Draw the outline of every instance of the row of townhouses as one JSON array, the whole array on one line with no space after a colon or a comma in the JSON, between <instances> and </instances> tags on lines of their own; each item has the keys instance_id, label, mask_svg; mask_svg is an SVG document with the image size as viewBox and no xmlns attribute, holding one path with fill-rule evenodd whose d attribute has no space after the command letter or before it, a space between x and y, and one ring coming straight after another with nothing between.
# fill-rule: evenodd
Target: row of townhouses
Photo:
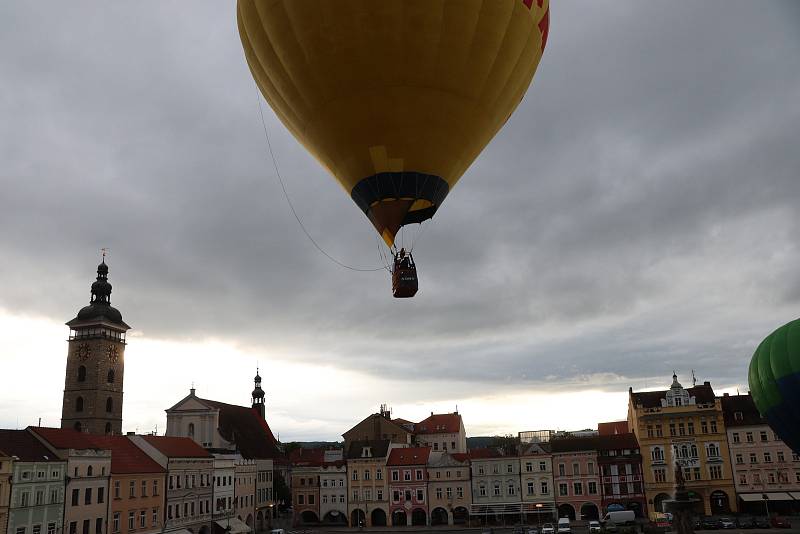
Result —
<instances>
[{"instance_id":1,"label":"row of townhouses","mask_svg":"<svg viewBox=\"0 0 800 534\"><path fill-rule=\"evenodd\" d=\"M463 524L470 522L541 522L564 516L573 519L596 519L611 509L632 509L638 517L655 517L674 493L676 469L681 470L698 515L728 514L740 511L762 515L800 511L800 458L776 436L759 414L749 394L716 396L709 382L684 388L675 375L668 390L629 393L628 419L599 424L597 430L568 433L547 430L520 432L518 438L498 447L467 449L464 424L460 413L434 414L419 423L392 417L385 405L343 434L344 448L339 450L297 449L290 454L292 499L295 524L342 524L372 526Z\"/></svg>"}]
</instances>

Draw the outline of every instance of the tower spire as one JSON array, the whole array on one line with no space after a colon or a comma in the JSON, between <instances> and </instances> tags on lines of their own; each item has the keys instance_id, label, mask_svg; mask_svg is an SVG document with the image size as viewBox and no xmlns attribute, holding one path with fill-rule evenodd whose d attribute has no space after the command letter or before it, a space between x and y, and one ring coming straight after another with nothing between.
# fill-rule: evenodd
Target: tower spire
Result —
<instances>
[{"instance_id":1,"label":"tower spire","mask_svg":"<svg viewBox=\"0 0 800 534\"><path fill-rule=\"evenodd\" d=\"M265 394L261 386L262 379L259 373L259 369L257 366L257 372L254 378L254 389L252 392L252 407L257 409L262 419L265 419Z\"/></svg>"}]
</instances>

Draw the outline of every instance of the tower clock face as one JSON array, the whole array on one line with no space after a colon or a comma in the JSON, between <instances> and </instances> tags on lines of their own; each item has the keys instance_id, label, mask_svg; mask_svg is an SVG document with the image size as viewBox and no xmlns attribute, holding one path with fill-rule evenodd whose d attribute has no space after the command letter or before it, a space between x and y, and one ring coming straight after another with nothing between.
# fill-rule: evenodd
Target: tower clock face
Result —
<instances>
[{"instance_id":1,"label":"tower clock face","mask_svg":"<svg viewBox=\"0 0 800 534\"><path fill-rule=\"evenodd\" d=\"M86 361L90 355L91 351L90 346L86 343L82 343L77 346L75 353L80 361Z\"/></svg>"},{"instance_id":2,"label":"tower clock face","mask_svg":"<svg viewBox=\"0 0 800 534\"><path fill-rule=\"evenodd\" d=\"M117 347L113 345L109 345L106 351L108 360L112 363L117 363L119 356L118 348Z\"/></svg>"}]
</instances>

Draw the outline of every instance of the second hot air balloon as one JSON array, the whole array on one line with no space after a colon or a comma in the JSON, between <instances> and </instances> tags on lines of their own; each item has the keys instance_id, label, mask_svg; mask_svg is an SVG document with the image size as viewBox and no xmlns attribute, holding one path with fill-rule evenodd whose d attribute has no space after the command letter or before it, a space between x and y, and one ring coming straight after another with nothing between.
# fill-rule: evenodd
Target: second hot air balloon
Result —
<instances>
[{"instance_id":1,"label":"second hot air balloon","mask_svg":"<svg viewBox=\"0 0 800 534\"><path fill-rule=\"evenodd\" d=\"M335 177L395 253L394 240L401 226L431 219L457 181L512 114L530 85L547 41L549 22L549 0L238 0L237 12L238 26L247 62L260 90L283 124ZM395 296L411 296L416 290L416 273L404 292L402 280L395 280ZM396 267L403 260L395 256Z\"/></svg>"}]
</instances>

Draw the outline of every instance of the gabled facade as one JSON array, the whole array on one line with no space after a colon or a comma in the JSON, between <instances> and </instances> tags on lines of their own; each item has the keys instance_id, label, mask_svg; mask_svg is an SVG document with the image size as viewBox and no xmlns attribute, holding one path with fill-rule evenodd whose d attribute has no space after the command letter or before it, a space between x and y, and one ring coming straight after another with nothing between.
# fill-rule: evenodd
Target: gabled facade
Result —
<instances>
[{"instance_id":1,"label":"gabled facade","mask_svg":"<svg viewBox=\"0 0 800 534\"><path fill-rule=\"evenodd\" d=\"M1 533L20 534L63 534L64 496L67 464L66 460L61 459L35 437L25 430L0 430L0 450L4 451L0 456L0 473L3 479L0 483L0 492L4 498L0 513L5 510L5 529Z\"/></svg>"},{"instance_id":2,"label":"gabled facade","mask_svg":"<svg viewBox=\"0 0 800 534\"><path fill-rule=\"evenodd\" d=\"M643 458L643 470L648 513L663 512L665 500L671 498L675 485L675 465L680 465L690 496L697 499L697 514L716 515L734 512L738 509L721 402L717 399L709 382L689 388L683 388L674 373L669 390L638 392L629 389L628 423L640 446Z\"/></svg>"},{"instance_id":3,"label":"gabled facade","mask_svg":"<svg viewBox=\"0 0 800 534\"><path fill-rule=\"evenodd\" d=\"M388 439L384 440L353 441L346 452L347 474L345 498L348 507L347 511L351 526L362 524L368 528L377 527L383 527L389 525L389 494L387 464L388 454L392 447L392 443Z\"/></svg>"},{"instance_id":4,"label":"gabled facade","mask_svg":"<svg viewBox=\"0 0 800 534\"><path fill-rule=\"evenodd\" d=\"M522 501L524 505L523 512L527 514L529 523L538 523L556 518L556 509L554 492L552 456L549 443L543 442L533 442L522 445L520 456L520 469Z\"/></svg>"},{"instance_id":5,"label":"gabled facade","mask_svg":"<svg viewBox=\"0 0 800 534\"><path fill-rule=\"evenodd\" d=\"M469 459L465 453L437 453L431 452L428 463L428 487L430 518L430 525L443 525L466 524L468 517L468 509L472 502Z\"/></svg>"},{"instance_id":6,"label":"gabled facade","mask_svg":"<svg viewBox=\"0 0 800 534\"><path fill-rule=\"evenodd\" d=\"M390 508L390 520L392 526L413 525L418 526L429 525L430 521L429 513L428 482L427 466L431 450L430 447L409 447L391 449L387 462L387 468L389 476Z\"/></svg>"},{"instance_id":7,"label":"gabled facade","mask_svg":"<svg viewBox=\"0 0 800 534\"><path fill-rule=\"evenodd\" d=\"M734 475L734 481L740 509L760 515L768 511L785 515L796 514L800 509L800 504L793 496L800 496L800 457L791 450L773 431L759 413L750 395L731 395L725 394L721 400Z\"/></svg>"},{"instance_id":8,"label":"gabled facade","mask_svg":"<svg viewBox=\"0 0 800 534\"><path fill-rule=\"evenodd\" d=\"M633 433L613 433L611 434L602 434L596 438L597 460L599 465L601 480L600 488L602 497L601 508L601 515L607 512L610 505L617 505L634 511L637 517L647 517L647 504L644 489L644 481L642 473L642 459L638 441Z\"/></svg>"},{"instance_id":9,"label":"gabled facade","mask_svg":"<svg viewBox=\"0 0 800 534\"><path fill-rule=\"evenodd\" d=\"M412 445L412 432L408 429L393 421L388 410L383 407L381 412L372 414L365 418L343 434L344 444L344 449L349 450L350 444L354 441L365 441L388 440L393 443L408 446Z\"/></svg>"},{"instance_id":10,"label":"gabled facade","mask_svg":"<svg viewBox=\"0 0 800 534\"><path fill-rule=\"evenodd\" d=\"M600 480L595 436L579 437L555 438L550 443L553 459L553 481L555 488L558 517L567 517L571 519L594 520L598 519L601 507Z\"/></svg>"}]
</instances>

